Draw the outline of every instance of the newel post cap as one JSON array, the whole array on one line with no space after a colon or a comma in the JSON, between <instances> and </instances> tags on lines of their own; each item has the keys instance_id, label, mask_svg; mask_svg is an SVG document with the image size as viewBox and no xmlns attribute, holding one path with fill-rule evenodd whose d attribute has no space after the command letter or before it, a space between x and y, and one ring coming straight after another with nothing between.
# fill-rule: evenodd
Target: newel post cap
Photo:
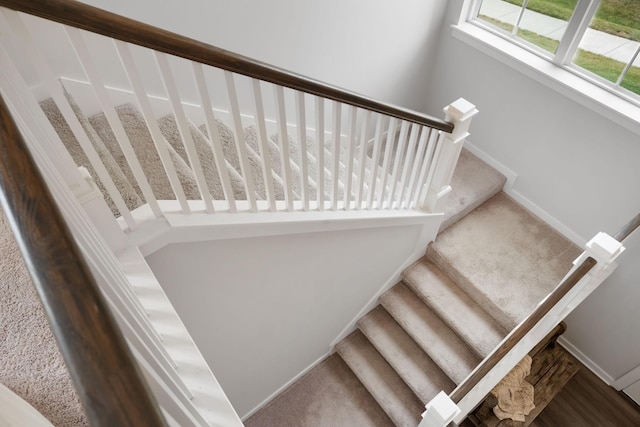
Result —
<instances>
[{"instance_id":1,"label":"newel post cap","mask_svg":"<svg viewBox=\"0 0 640 427\"><path fill-rule=\"evenodd\" d=\"M619 241L604 232L600 232L590 240L586 245L587 250L599 261L602 261L608 263L613 261L626 249Z\"/></svg>"},{"instance_id":2,"label":"newel post cap","mask_svg":"<svg viewBox=\"0 0 640 427\"><path fill-rule=\"evenodd\" d=\"M444 391L440 391L432 400L427 403L426 407L426 411L422 414L423 418L422 422L419 425L419 427L440 427L448 425L461 411L459 407L449 397Z\"/></svg>"},{"instance_id":3,"label":"newel post cap","mask_svg":"<svg viewBox=\"0 0 640 427\"><path fill-rule=\"evenodd\" d=\"M444 111L448 116L457 121L463 121L469 119L474 116L479 112L475 105L463 98L459 98L459 99L455 101L446 107L445 107Z\"/></svg>"}]
</instances>

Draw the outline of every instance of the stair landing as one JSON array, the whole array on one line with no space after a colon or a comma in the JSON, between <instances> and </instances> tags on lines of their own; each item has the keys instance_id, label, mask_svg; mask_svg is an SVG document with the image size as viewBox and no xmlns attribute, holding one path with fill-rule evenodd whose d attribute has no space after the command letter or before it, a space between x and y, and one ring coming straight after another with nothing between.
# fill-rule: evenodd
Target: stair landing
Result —
<instances>
[{"instance_id":1,"label":"stair landing","mask_svg":"<svg viewBox=\"0 0 640 427\"><path fill-rule=\"evenodd\" d=\"M338 354L326 359L292 385L258 412L244 422L246 427L334 427L347 426L370 427L391 427L393 423Z\"/></svg>"},{"instance_id":2,"label":"stair landing","mask_svg":"<svg viewBox=\"0 0 640 427\"><path fill-rule=\"evenodd\" d=\"M501 192L440 234L428 250L428 257L450 278L507 330L513 329L555 288L570 269L573 261L582 251L577 246L521 206L508 196Z\"/></svg>"}]
</instances>

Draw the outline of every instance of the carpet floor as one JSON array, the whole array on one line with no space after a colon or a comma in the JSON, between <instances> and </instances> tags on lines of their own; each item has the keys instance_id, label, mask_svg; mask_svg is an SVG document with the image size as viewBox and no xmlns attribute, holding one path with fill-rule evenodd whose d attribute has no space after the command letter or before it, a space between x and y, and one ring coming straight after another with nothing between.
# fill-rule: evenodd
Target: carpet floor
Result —
<instances>
[{"instance_id":1,"label":"carpet floor","mask_svg":"<svg viewBox=\"0 0 640 427\"><path fill-rule=\"evenodd\" d=\"M52 334L47 319L6 218L0 210L0 382L28 402L56 426L61 427L89 426L63 360Z\"/></svg>"}]
</instances>

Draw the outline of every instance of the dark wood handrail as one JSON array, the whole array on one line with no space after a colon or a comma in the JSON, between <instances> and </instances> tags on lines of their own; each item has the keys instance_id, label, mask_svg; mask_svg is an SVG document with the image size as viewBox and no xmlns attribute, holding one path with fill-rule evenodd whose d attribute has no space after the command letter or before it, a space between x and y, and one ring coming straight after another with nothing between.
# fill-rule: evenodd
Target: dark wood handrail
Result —
<instances>
[{"instance_id":1,"label":"dark wood handrail","mask_svg":"<svg viewBox=\"0 0 640 427\"><path fill-rule=\"evenodd\" d=\"M77 246L2 98L0 96L0 202L22 252L56 339L90 423L95 427L129 426L144 427L167 426L157 404L151 394L122 335L102 297L98 287Z\"/></svg>"},{"instance_id":2,"label":"dark wood handrail","mask_svg":"<svg viewBox=\"0 0 640 427\"><path fill-rule=\"evenodd\" d=\"M459 385L456 388L449 396L454 402L459 403L479 382L483 378L494 368L497 364L563 297L598 263L595 259L588 257L576 268L572 274L565 278L543 302L519 325L509 334L502 344L483 360L477 369Z\"/></svg>"},{"instance_id":3,"label":"dark wood handrail","mask_svg":"<svg viewBox=\"0 0 640 427\"><path fill-rule=\"evenodd\" d=\"M639 213L626 224L613 236L617 241L622 242L633 232L640 227L640 213Z\"/></svg>"},{"instance_id":4,"label":"dark wood handrail","mask_svg":"<svg viewBox=\"0 0 640 427\"><path fill-rule=\"evenodd\" d=\"M286 70L198 41L75 1L67 0L0 0L0 5L12 9L78 28L194 61L329 99L448 132L452 132L454 125L446 121L404 108L380 102L347 90L296 74Z\"/></svg>"}]
</instances>

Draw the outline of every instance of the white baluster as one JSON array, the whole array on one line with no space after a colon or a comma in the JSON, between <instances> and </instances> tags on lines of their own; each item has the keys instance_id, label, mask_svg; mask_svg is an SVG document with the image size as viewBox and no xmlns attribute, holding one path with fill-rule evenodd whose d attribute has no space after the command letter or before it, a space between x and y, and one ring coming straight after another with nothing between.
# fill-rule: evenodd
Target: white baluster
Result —
<instances>
[{"instance_id":1,"label":"white baluster","mask_svg":"<svg viewBox=\"0 0 640 427\"><path fill-rule=\"evenodd\" d=\"M250 166L248 158L248 152L244 135L244 131L238 101L237 93L232 72L226 71L224 73L233 120L233 128L235 136L237 150L240 161L241 171L244 177L245 187L250 206L251 212L256 212L257 208L254 178Z\"/></svg>"},{"instance_id":2,"label":"white baluster","mask_svg":"<svg viewBox=\"0 0 640 427\"><path fill-rule=\"evenodd\" d=\"M353 167L356 144L356 133L357 111L354 106L349 106L348 121L349 124L347 139L349 146L348 157L345 164L345 174L346 180L344 194L344 202L345 210L350 210L353 175Z\"/></svg>"},{"instance_id":3,"label":"white baluster","mask_svg":"<svg viewBox=\"0 0 640 427\"><path fill-rule=\"evenodd\" d=\"M358 177L358 183L356 204L355 208L358 210L363 209L365 175L368 143L367 136L367 132L370 118L372 113L368 109L365 113L361 128L360 141L360 155L359 159L360 163L360 169Z\"/></svg>"},{"instance_id":4,"label":"white baluster","mask_svg":"<svg viewBox=\"0 0 640 427\"><path fill-rule=\"evenodd\" d=\"M378 175L379 159L381 147L382 132L383 124L383 116L378 113L376 120L376 126L373 151L372 164L372 169L370 173L369 194L367 207L369 210L373 209L373 204L376 192L375 192ZM381 205L382 200L377 202Z\"/></svg>"},{"instance_id":5,"label":"white baluster","mask_svg":"<svg viewBox=\"0 0 640 427\"><path fill-rule=\"evenodd\" d=\"M223 150L222 149L219 131L216 121L204 74L202 65L200 63L192 62L192 66L205 117L205 124L208 135L208 140L211 144L211 147L213 151L214 159L222 185L226 201L229 207L229 212L233 213L237 212L234 193L230 181L229 172Z\"/></svg>"},{"instance_id":6,"label":"white baluster","mask_svg":"<svg viewBox=\"0 0 640 427\"><path fill-rule=\"evenodd\" d=\"M280 153L282 177L285 189L285 199L288 211L293 211L293 181L290 161L288 141L288 137L285 108L284 93L283 87L279 86L274 86L274 91L276 102L276 109L278 129L279 131Z\"/></svg>"},{"instance_id":7,"label":"white baluster","mask_svg":"<svg viewBox=\"0 0 640 427\"><path fill-rule=\"evenodd\" d=\"M177 125L190 165L195 177L197 186L201 197L205 204L206 212L210 213L214 211L211 194L201 164L200 159L195 146L187 118L170 68L166 54L155 51L154 54L160 73L163 82L174 113Z\"/></svg>"},{"instance_id":8,"label":"white baluster","mask_svg":"<svg viewBox=\"0 0 640 427\"><path fill-rule=\"evenodd\" d=\"M392 173L390 179L390 187L389 192L387 196L387 205L388 209L392 209L393 202L393 198L398 181L398 176L399 166L402 156L406 142L408 132L409 124L408 122L402 122L400 134L396 148L395 159Z\"/></svg>"},{"instance_id":9,"label":"white baluster","mask_svg":"<svg viewBox=\"0 0 640 427\"><path fill-rule=\"evenodd\" d=\"M391 162L393 147L394 149L394 141L396 130L397 119L392 117L389 122L389 125L387 131L387 135L383 163L381 170L381 182L380 191L378 197L378 209L383 209L389 175L390 174L389 167Z\"/></svg>"},{"instance_id":10,"label":"white baluster","mask_svg":"<svg viewBox=\"0 0 640 427\"><path fill-rule=\"evenodd\" d=\"M263 169L263 175L270 211L276 211L276 204L275 195L272 172L271 157L268 144L268 140L261 87L260 80L252 79L252 83L256 110L256 123L258 132L257 133L262 161Z\"/></svg>"},{"instance_id":11,"label":"white baluster","mask_svg":"<svg viewBox=\"0 0 640 427\"><path fill-rule=\"evenodd\" d=\"M145 175L142 167L136 155L131 142L128 137L96 67L92 60L88 49L82 38L80 31L76 28L65 26L65 30L83 69L95 93L99 103L115 136L137 182L146 200L155 216L158 217L162 215L153 191Z\"/></svg>"},{"instance_id":12,"label":"white baluster","mask_svg":"<svg viewBox=\"0 0 640 427\"><path fill-rule=\"evenodd\" d=\"M338 203L339 183L339 171L341 126L341 104L335 100L333 103L333 127L332 136L333 140L332 151L333 160L332 165L332 194L331 198L332 204L332 210L336 211Z\"/></svg>"},{"instance_id":13,"label":"white baluster","mask_svg":"<svg viewBox=\"0 0 640 427\"><path fill-rule=\"evenodd\" d=\"M180 182L173 162L170 156L166 140L163 135L154 116L152 108L145 89L129 48L125 42L113 40L122 64L130 82L141 110L143 117L148 128L174 193L180 204L183 213L190 213L190 209L182 186Z\"/></svg>"},{"instance_id":14,"label":"white baluster","mask_svg":"<svg viewBox=\"0 0 640 427\"><path fill-rule=\"evenodd\" d=\"M398 205L399 209L410 209L411 201L416 191L417 183L416 179L420 168L426 159L423 156L426 148L429 135L430 135L431 129L425 126L422 126L420 138L416 155L407 189L407 194L405 199L400 199L401 201Z\"/></svg>"},{"instance_id":15,"label":"white baluster","mask_svg":"<svg viewBox=\"0 0 640 427\"><path fill-rule=\"evenodd\" d=\"M455 168L465 139L468 135L468 130L472 117L476 115L478 111L475 106L462 98L461 98L444 108L446 115L445 120L453 122L455 127L451 134L442 132L443 138L440 156L435 161L433 178L427 189L425 198L421 201L420 208L430 212L437 212L439 208L439 202L451 189L449 184Z\"/></svg>"},{"instance_id":16,"label":"white baluster","mask_svg":"<svg viewBox=\"0 0 640 427\"><path fill-rule=\"evenodd\" d=\"M443 136L443 132L434 130L431 136L429 150L434 152L429 161L424 163L418 184L419 186L423 182L422 188L419 187L416 193L417 197L414 201L414 207L417 208L422 205L420 201L424 199L432 181L436 165L440 156ZM427 173L424 179L424 173L425 169Z\"/></svg>"},{"instance_id":17,"label":"white baluster","mask_svg":"<svg viewBox=\"0 0 640 427\"><path fill-rule=\"evenodd\" d=\"M24 52L28 58L43 84L53 99L102 183L128 226L132 230L136 228L136 224L124 200L109 174L66 98L60 84L55 78L51 69L44 56L37 47L26 27L17 12L3 9L2 13L22 43ZM2 54L7 60L2 61L17 81L24 81L15 67L11 66L12 62L3 48Z\"/></svg>"},{"instance_id":18,"label":"white baluster","mask_svg":"<svg viewBox=\"0 0 640 427\"><path fill-rule=\"evenodd\" d=\"M318 151L317 156L318 175L317 178L317 196L318 210L324 211L325 193L324 185L325 181L325 164L324 157L325 159L324 130L324 99L317 96L315 100L316 118L316 135Z\"/></svg>"},{"instance_id":19,"label":"white baluster","mask_svg":"<svg viewBox=\"0 0 640 427\"><path fill-rule=\"evenodd\" d=\"M403 168L402 176L398 190L397 196L395 197L396 201L396 208L400 209L402 200L406 191L406 180L413 165L415 158L415 148L419 133L421 127L417 124L413 123L411 131Z\"/></svg>"},{"instance_id":20,"label":"white baluster","mask_svg":"<svg viewBox=\"0 0 640 427\"><path fill-rule=\"evenodd\" d=\"M298 141L300 154L300 164L301 186L302 186L300 194L303 202L303 208L305 211L309 211L309 188L307 156L306 125L304 98L304 93L297 90L295 100L296 103L297 119Z\"/></svg>"}]
</instances>

